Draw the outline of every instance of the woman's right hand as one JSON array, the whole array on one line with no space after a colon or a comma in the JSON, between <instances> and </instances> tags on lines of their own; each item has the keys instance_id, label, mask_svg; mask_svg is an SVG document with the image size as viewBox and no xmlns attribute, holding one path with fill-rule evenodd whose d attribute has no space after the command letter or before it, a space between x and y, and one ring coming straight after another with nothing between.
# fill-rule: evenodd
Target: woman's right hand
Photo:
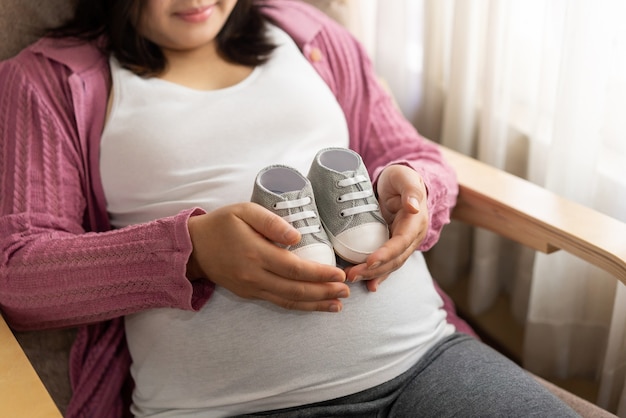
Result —
<instances>
[{"instance_id":1,"label":"woman's right hand","mask_svg":"<svg viewBox=\"0 0 626 418\"><path fill-rule=\"evenodd\" d=\"M340 299L349 296L349 288L345 283L345 272L336 267L305 260L285 249L278 247L274 242L291 246L300 240L300 235L294 227L277 215L255 203L241 203L223 207L214 211L190 218L188 224L193 250L188 263L187 274L190 279L207 279L243 298L265 300L287 309L309 311L339 312L343 308Z\"/></svg>"}]
</instances>

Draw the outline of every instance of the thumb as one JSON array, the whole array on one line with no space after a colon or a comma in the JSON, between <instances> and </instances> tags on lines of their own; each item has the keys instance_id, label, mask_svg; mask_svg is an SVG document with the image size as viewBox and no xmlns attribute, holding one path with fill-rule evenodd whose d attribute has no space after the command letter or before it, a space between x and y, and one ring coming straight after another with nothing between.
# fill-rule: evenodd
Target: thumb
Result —
<instances>
[{"instance_id":1,"label":"thumb","mask_svg":"<svg viewBox=\"0 0 626 418\"><path fill-rule=\"evenodd\" d=\"M420 203L419 199L412 194L410 194L404 199L405 201L405 205L406 210L410 213L416 214L419 213L420 209Z\"/></svg>"},{"instance_id":2,"label":"thumb","mask_svg":"<svg viewBox=\"0 0 626 418\"><path fill-rule=\"evenodd\" d=\"M408 213L416 214L420 212L420 207L426 197L425 192L425 186L422 178L418 174L418 177L413 179L405 185L402 191L402 196L403 204Z\"/></svg>"},{"instance_id":3,"label":"thumb","mask_svg":"<svg viewBox=\"0 0 626 418\"><path fill-rule=\"evenodd\" d=\"M296 228L279 216L258 204L254 203L249 206L249 209L242 214L242 219L257 232L266 238L274 242L285 245L293 245L300 241L301 236Z\"/></svg>"}]
</instances>

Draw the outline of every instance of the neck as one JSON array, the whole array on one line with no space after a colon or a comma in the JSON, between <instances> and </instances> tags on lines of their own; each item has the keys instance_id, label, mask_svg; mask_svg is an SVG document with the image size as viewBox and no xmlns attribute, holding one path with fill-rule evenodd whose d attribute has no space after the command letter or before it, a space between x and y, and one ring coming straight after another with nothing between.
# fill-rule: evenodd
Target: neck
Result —
<instances>
[{"instance_id":1,"label":"neck","mask_svg":"<svg viewBox=\"0 0 626 418\"><path fill-rule=\"evenodd\" d=\"M165 71L158 77L168 81L198 90L214 90L229 87L240 82L248 76L253 69L245 66L227 61L217 50L216 45L212 43L204 48L189 51L163 50L167 63Z\"/></svg>"}]
</instances>

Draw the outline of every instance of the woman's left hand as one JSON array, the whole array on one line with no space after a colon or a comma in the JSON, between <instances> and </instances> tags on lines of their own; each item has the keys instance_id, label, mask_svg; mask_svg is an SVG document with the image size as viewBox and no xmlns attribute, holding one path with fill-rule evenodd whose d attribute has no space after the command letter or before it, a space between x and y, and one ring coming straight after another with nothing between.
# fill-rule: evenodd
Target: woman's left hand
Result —
<instances>
[{"instance_id":1,"label":"woman's left hand","mask_svg":"<svg viewBox=\"0 0 626 418\"><path fill-rule=\"evenodd\" d=\"M427 204L427 194L425 185L420 175L412 169L403 165L391 165L383 170L378 179L377 188L381 213L389 225L391 237L385 244L369 256L365 263L350 267L346 269L348 282L365 281L368 290L374 292L390 273L400 268L413 252L417 249L427 233L429 220Z\"/></svg>"}]
</instances>

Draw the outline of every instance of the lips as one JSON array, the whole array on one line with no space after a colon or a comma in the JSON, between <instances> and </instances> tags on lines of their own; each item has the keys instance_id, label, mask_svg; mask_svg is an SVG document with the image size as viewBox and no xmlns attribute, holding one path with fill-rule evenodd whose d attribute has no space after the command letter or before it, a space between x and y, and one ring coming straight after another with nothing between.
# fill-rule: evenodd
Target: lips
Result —
<instances>
[{"instance_id":1,"label":"lips","mask_svg":"<svg viewBox=\"0 0 626 418\"><path fill-rule=\"evenodd\" d=\"M188 9L174 13L174 15L183 20L190 23L198 23L206 21L211 15L214 9L215 5L210 5L206 6L198 7Z\"/></svg>"}]
</instances>

